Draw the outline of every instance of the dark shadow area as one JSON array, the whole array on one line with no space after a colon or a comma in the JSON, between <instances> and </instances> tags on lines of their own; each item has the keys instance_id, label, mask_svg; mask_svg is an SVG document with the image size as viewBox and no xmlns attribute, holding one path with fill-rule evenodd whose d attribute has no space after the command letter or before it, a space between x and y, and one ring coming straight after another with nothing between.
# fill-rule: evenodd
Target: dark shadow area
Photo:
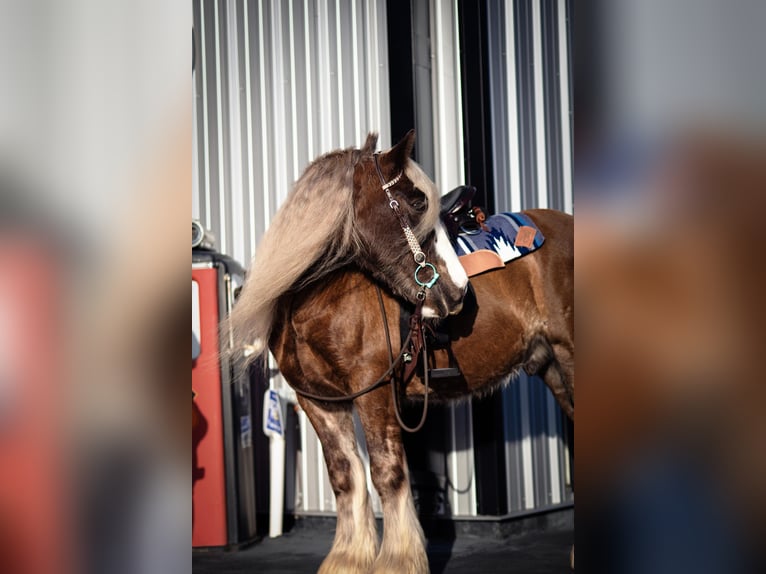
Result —
<instances>
[{"instance_id":1,"label":"dark shadow area","mask_svg":"<svg viewBox=\"0 0 766 574\"><path fill-rule=\"evenodd\" d=\"M453 521L446 519L425 519L424 528L429 539L427 552L431 574L481 574L499 572L519 572L527 574L561 574L569 572L568 559L573 534L571 510L558 513L569 517L558 526L551 526L551 522L543 517L515 519L508 522L514 524L511 535L491 523L480 521ZM295 526L291 531L276 539L265 538L257 544L236 552L217 551L206 553L195 553L192 557L192 573L199 574L253 573L264 574L306 574L316 572L330 548L334 534L335 517L305 517L297 519ZM454 539L449 539L450 532L456 534ZM382 527L378 519L379 532Z\"/></svg>"},{"instance_id":2,"label":"dark shadow area","mask_svg":"<svg viewBox=\"0 0 766 574\"><path fill-rule=\"evenodd\" d=\"M207 433L208 427L207 421L193 398L192 407L192 490L197 482L203 478L205 473L204 467L200 467L198 463L198 448L202 440ZM195 517L193 499L192 497L192 526L193 528Z\"/></svg>"},{"instance_id":3,"label":"dark shadow area","mask_svg":"<svg viewBox=\"0 0 766 574\"><path fill-rule=\"evenodd\" d=\"M269 373L263 368L263 363L259 362L250 368L250 379L251 391L250 395L253 423L253 446L255 490L256 524L256 537L261 538L268 535L269 525L269 480L270 458L269 440L263 431L263 419L264 395L268 387Z\"/></svg>"},{"instance_id":4,"label":"dark shadow area","mask_svg":"<svg viewBox=\"0 0 766 574\"><path fill-rule=\"evenodd\" d=\"M403 432L403 439L410 471L412 489L415 505L427 542L426 548L431 572L435 574L442 574L452 556L452 551L456 538L454 522L446 519L452 516L452 511L447 494L446 455L447 450L445 433L446 423L446 407L438 405L429 406L429 414L423 429L414 435ZM404 409L404 416L411 420L419 416L421 405L408 404Z\"/></svg>"}]
</instances>

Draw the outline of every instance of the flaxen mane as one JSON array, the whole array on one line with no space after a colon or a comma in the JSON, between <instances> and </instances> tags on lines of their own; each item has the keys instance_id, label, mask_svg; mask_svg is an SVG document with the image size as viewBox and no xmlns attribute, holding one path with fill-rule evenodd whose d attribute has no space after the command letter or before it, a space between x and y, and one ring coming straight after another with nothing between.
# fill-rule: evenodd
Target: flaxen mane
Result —
<instances>
[{"instance_id":1,"label":"flaxen mane","mask_svg":"<svg viewBox=\"0 0 766 574\"><path fill-rule=\"evenodd\" d=\"M293 287L313 281L351 261L359 253L359 241L355 229L353 192L354 169L359 161L372 156L377 142L377 134L369 134L362 150L350 148L328 153L315 160L307 167L274 217L258 248L242 290L228 322L224 327L230 329L234 344L231 353L238 356L244 350L245 361L249 362L266 353L276 304L280 296ZM421 238L435 226L438 216L438 192L435 186L415 162L409 161L405 171L409 179L429 197L428 209L414 231Z\"/></svg>"},{"instance_id":2,"label":"flaxen mane","mask_svg":"<svg viewBox=\"0 0 766 574\"><path fill-rule=\"evenodd\" d=\"M354 230L353 179L355 165L364 154L372 154L378 135L369 134L363 150L350 149L334 151L318 158L307 167L274 217L258 248L242 290L228 322L234 342L234 354L244 349L248 362L266 353L271 330L275 304L280 296L300 281L307 282L322 276L350 259L356 252L358 245Z\"/></svg>"}]
</instances>

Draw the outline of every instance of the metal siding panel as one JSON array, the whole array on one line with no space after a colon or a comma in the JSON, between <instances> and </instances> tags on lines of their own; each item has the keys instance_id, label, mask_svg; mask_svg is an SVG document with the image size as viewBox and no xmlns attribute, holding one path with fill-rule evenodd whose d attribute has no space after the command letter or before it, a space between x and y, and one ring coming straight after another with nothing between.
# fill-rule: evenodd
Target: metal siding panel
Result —
<instances>
[{"instance_id":1,"label":"metal siding panel","mask_svg":"<svg viewBox=\"0 0 766 574\"><path fill-rule=\"evenodd\" d=\"M220 124L224 121L221 114L219 78L220 74L220 63L218 59L218 23L216 3L211 2L210 6L208 24L210 28L210 33L208 37L207 48L211 65L208 68L209 73L206 78L208 99L209 139L210 155L210 179L209 183L210 209L209 213L210 225L219 245L223 231L221 227L222 221L222 196L227 192L222 180L223 161L222 163L223 141Z\"/></svg>"},{"instance_id":2,"label":"metal siding panel","mask_svg":"<svg viewBox=\"0 0 766 574\"><path fill-rule=\"evenodd\" d=\"M226 42L226 4L219 2L214 2L214 35L216 70L215 79L216 120L218 148L217 164L218 168L217 190L218 202L217 235L218 245L222 252L231 254L230 245L230 206L227 200L230 191L229 187L227 166L228 152L228 111L227 99L228 91L225 84L227 80L227 62L222 56L221 44Z\"/></svg>"},{"instance_id":3,"label":"metal siding panel","mask_svg":"<svg viewBox=\"0 0 766 574\"><path fill-rule=\"evenodd\" d=\"M570 501L574 499L574 477L572 465L572 458L573 454L570 449L569 445L574 443L574 435L570 436L570 430L573 434L574 428L573 423L568 420L562 412L561 418L562 424L562 438L564 446L563 451L565 457L564 461L565 479L563 482L566 486L566 500Z\"/></svg>"},{"instance_id":4,"label":"metal siding panel","mask_svg":"<svg viewBox=\"0 0 766 574\"><path fill-rule=\"evenodd\" d=\"M553 505L561 502L561 489L560 454L559 449L560 439L560 435L558 427L558 407L551 392L546 388L545 398L547 425L546 433L548 453L548 461L550 488L550 500Z\"/></svg>"},{"instance_id":5,"label":"metal siding panel","mask_svg":"<svg viewBox=\"0 0 766 574\"><path fill-rule=\"evenodd\" d=\"M522 434L520 408L520 385L518 380L513 380L503 391L504 415L504 429L506 472L507 481L506 486L509 512L521 511L524 506L524 482L521 441Z\"/></svg>"},{"instance_id":6,"label":"metal siding panel","mask_svg":"<svg viewBox=\"0 0 766 574\"><path fill-rule=\"evenodd\" d=\"M462 135L462 114L459 60L458 54L459 44L457 25L457 8L455 3L448 0L431 0L431 44L433 52L434 66L432 75L435 119L433 138L435 149L435 181L440 190L446 192L464 182L464 155Z\"/></svg>"},{"instance_id":7,"label":"metal siding panel","mask_svg":"<svg viewBox=\"0 0 766 574\"><path fill-rule=\"evenodd\" d=\"M533 450L531 416L532 411L531 406L529 388L529 378L523 373L519 379L519 406L521 427L520 431L521 469L523 483L522 500L522 509L526 510L534 507L535 501L535 492L533 460Z\"/></svg>"},{"instance_id":8,"label":"metal siding panel","mask_svg":"<svg viewBox=\"0 0 766 574\"><path fill-rule=\"evenodd\" d=\"M557 18L558 48L559 52L558 59L559 68L558 75L560 82L560 112L562 140L562 171L564 203L564 210L569 213L573 213L572 161L573 157L572 135L573 113L571 104L572 100L570 77L571 73L569 43L569 29L570 23L567 16L568 4L565 0L558 0L557 7Z\"/></svg>"},{"instance_id":9,"label":"metal siding panel","mask_svg":"<svg viewBox=\"0 0 766 574\"><path fill-rule=\"evenodd\" d=\"M543 71L542 38L540 1L532 0L532 18L531 22L532 38L532 75L534 83L534 124L536 147L536 155L535 160L537 172L537 207L548 207L548 190L546 144L545 105Z\"/></svg>"},{"instance_id":10,"label":"metal siding panel","mask_svg":"<svg viewBox=\"0 0 766 574\"><path fill-rule=\"evenodd\" d=\"M495 174L495 204L498 210L516 210L548 205L571 212L571 95L568 27L566 1L543 5L529 1L488 0L488 39L490 53L500 55L489 65L490 112L492 116L493 159ZM568 451L561 419L563 415L541 382L522 375L521 380L511 382L503 396L505 423L507 492L510 512L573 499L571 489L567 488ZM548 192L542 197L546 178Z\"/></svg>"},{"instance_id":11,"label":"metal siding panel","mask_svg":"<svg viewBox=\"0 0 766 574\"><path fill-rule=\"evenodd\" d=\"M296 511L301 510L305 512L309 509L308 491L309 487L309 473L307 463L308 428L310 424L304 411L299 411L299 429L301 441L299 450L296 454L297 461L296 464L296 471L298 475L296 481L299 491L296 495Z\"/></svg>"},{"instance_id":12,"label":"metal siding panel","mask_svg":"<svg viewBox=\"0 0 766 574\"><path fill-rule=\"evenodd\" d=\"M333 134L332 77L329 41L329 20L327 0L318 0L317 5L317 40L318 72L317 84L318 96L318 109L320 113L319 124L320 129L319 134L320 154L333 148Z\"/></svg>"},{"instance_id":13,"label":"metal siding panel","mask_svg":"<svg viewBox=\"0 0 766 574\"><path fill-rule=\"evenodd\" d=\"M469 403L461 403L456 405L451 405L449 421L451 438L451 449L447 456L449 474L447 484L452 514L456 516L476 515L476 494L474 470L471 410Z\"/></svg>"},{"instance_id":14,"label":"metal siding panel","mask_svg":"<svg viewBox=\"0 0 766 574\"><path fill-rule=\"evenodd\" d=\"M271 160L269 136L269 113L270 105L266 63L268 59L266 34L268 29L265 24L263 0L260 0L251 13L251 34L253 41L254 56L251 60L253 67L253 132L255 139L254 143L253 156L255 167L255 199L260 201L256 206L255 234L256 242L263 236L271 216L270 199L269 195L271 188L270 172Z\"/></svg>"},{"instance_id":15,"label":"metal siding panel","mask_svg":"<svg viewBox=\"0 0 766 574\"><path fill-rule=\"evenodd\" d=\"M290 92L289 46L285 40L290 31L285 29L286 14L282 2L274 2L273 6L271 27L274 34L272 55L273 69L272 87L274 126L272 137L272 144L275 158L274 183L274 201L275 211L287 197L293 181L292 174L292 147L289 141L289 135L291 131L291 121L285 109L285 105L290 99Z\"/></svg>"},{"instance_id":16,"label":"metal siding panel","mask_svg":"<svg viewBox=\"0 0 766 574\"><path fill-rule=\"evenodd\" d=\"M200 213L201 221L206 228L211 229L211 218L210 173L211 169L210 132L208 85L208 72L210 65L207 55L208 51L209 35L208 27L209 15L204 0L200 0L199 9L200 51L201 55L200 62L200 83L202 118L202 152L204 156L203 164L204 168L204 185L202 191L204 195L200 202L201 209Z\"/></svg>"},{"instance_id":17,"label":"metal siding panel","mask_svg":"<svg viewBox=\"0 0 766 574\"><path fill-rule=\"evenodd\" d=\"M361 110L361 98L364 86L359 74L359 0L351 0L350 7L350 29L351 39L350 68L352 72L352 86L353 116L352 141L362 141L366 133L367 129L362 125Z\"/></svg>"},{"instance_id":18,"label":"metal siding panel","mask_svg":"<svg viewBox=\"0 0 766 574\"><path fill-rule=\"evenodd\" d=\"M565 415L558 407L556 410L556 435L558 442L558 457L559 483L560 501L564 502L568 500L568 495L569 489L568 480L567 451L564 426Z\"/></svg>"},{"instance_id":19,"label":"metal siding panel","mask_svg":"<svg viewBox=\"0 0 766 574\"><path fill-rule=\"evenodd\" d=\"M242 5L242 18L244 61L245 84L244 101L245 114L243 119L245 123L243 131L246 135L246 145L244 146L245 160L247 171L244 212L247 216L245 223L246 232L245 257L242 263L246 264L253 258L256 239L256 210L254 160L253 131L252 77L253 69L251 62L252 48L251 49L250 2L243 0Z\"/></svg>"},{"instance_id":20,"label":"metal siding panel","mask_svg":"<svg viewBox=\"0 0 766 574\"><path fill-rule=\"evenodd\" d=\"M245 261L244 225L240 215L243 211L244 200L243 187L244 178L241 111L243 102L241 89L243 67L240 62L241 42L238 23L241 19L236 0L228 0L227 4L225 25L226 29L226 50L229 55L229 63L226 76L226 86L228 113L227 127L228 131L228 195L230 200L227 204L227 219L229 223L227 227L228 252L238 261Z\"/></svg>"},{"instance_id":21,"label":"metal siding panel","mask_svg":"<svg viewBox=\"0 0 766 574\"><path fill-rule=\"evenodd\" d=\"M308 480L307 489L305 493L306 499L305 509L308 511L322 510L322 484L320 480L321 476L319 470L323 464L321 447L314 429L306 417L306 452L304 460L307 470Z\"/></svg>"},{"instance_id":22,"label":"metal siding panel","mask_svg":"<svg viewBox=\"0 0 766 574\"><path fill-rule=\"evenodd\" d=\"M553 2L544 2L542 6L541 21L543 74L545 110L545 121L548 193L547 201L550 208L560 210L564 210L564 202L562 168L562 158L560 102L559 68L558 29L557 5Z\"/></svg>"},{"instance_id":23,"label":"metal siding panel","mask_svg":"<svg viewBox=\"0 0 766 574\"><path fill-rule=\"evenodd\" d=\"M529 389L530 411L530 429L532 444L532 471L534 483L534 502L533 507L539 507L547 504L547 494L548 490L546 470L547 452L544 432L545 426L541 404L539 388L540 381L535 377L528 378Z\"/></svg>"},{"instance_id":24,"label":"metal siding panel","mask_svg":"<svg viewBox=\"0 0 766 574\"><path fill-rule=\"evenodd\" d=\"M378 70L378 75L382 79L380 97L377 108L379 118L378 123L380 130L382 141L391 142L391 120L389 88L389 84L388 80L389 74L388 49L387 36L387 18L386 1L382 0L377 3L377 7L379 14L379 28L377 50L379 55Z\"/></svg>"},{"instance_id":25,"label":"metal siding panel","mask_svg":"<svg viewBox=\"0 0 766 574\"><path fill-rule=\"evenodd\" d=\"M419 136L416 141L416 153L418 162L426 173L434 180L436 172L435 147L430 135L435 133L434 121L432 87L432 61L430 35L430 10L428 2L414 2L412 8L413 49L414 69L413 85L415 100L415 128Z\"/></svg>"},{"instance_id":26,"label":"metal siding panel","mask_svg":"<svg viewBox=\"0 0 766 574\"><path fill-rule=\"evenodd\" d=\"M537 185L535 163L535 153L536 143L534 127L534 85L531 71L532 57L531 9L529 0L520 0L514 4L514 33L517 92L518 97L517 101L519 126L519 164L521 199L521 208L524 209L536 205L537 197Z\"/></svg>"},{"instance_id":27,"label":"metal siding panel","mask_svg":"<svg viewBox=\"0 0 766 574\"><path fill-rule=\"evenodd\" d=\"M202 35L200 29L200 5L198 1L194 1L192 5L193 11L194 64L192 90L193 88L192 129L192 151L193 155L192 164L193 171L192 206L192 217L201 220L202 197L205 175L205 168L204 143L199 135L203 120L202 111L202 74L201 43Z\"/></svg>"},{"instance_id":28,"label":"metal siding panel","mask_svg":"<svg viewBox=\"0 0 766 574\"><path fill-rule=\"evenodd\" d=\"M507 0L505 4L505 43L506 65L505 69L506 77L507 111L506 115L508 132L507 136L508 146L506 156L500 156L507 160L509 176L509 201L507 209L511 211L519 211L522 207L521 151L520 130L518 79L516 37L515 10L511 0Z\"/></svg>"},{"instance_id":29,"label":"metal siding panel","mask_svg":"<svg viewBox=\"0 0 766 574\"><path fill-rule=\"evenodd\" d=\"M489 106L491 134L493 144L491 148L494 188L486 191L493 193L497 212L511 211L509 204L510 192L510 183L508 161L498 161L498 158L508 158L510 153L508 147L508 102L507 82L505 80L505 69L508 57L505 46L505 12L503 4L500 0L487 1L487 36L488 54L497 54L501 57L489 58L488 62L490 106Z\"/></svg>"},{"instance_id":30,"label":"metal siding panel","mask_svg":"<svg viewBox=\"0 0 766 574\"><path fill-rule=\"evenodd\" d=\"M433 53L433 65L431 72L433 103L433 139L435 175L434 179L439 189L445 192L464 182L464 161L460 62L459 53L459 39L457 2L449 0L431 0L429 5L431 46ZM466 403L451 407L449 421L452 440L452 450L447 455L450 474L451 502L453 516L476 515L477 510L470 400Z\"/></svg>"}]
</instances>

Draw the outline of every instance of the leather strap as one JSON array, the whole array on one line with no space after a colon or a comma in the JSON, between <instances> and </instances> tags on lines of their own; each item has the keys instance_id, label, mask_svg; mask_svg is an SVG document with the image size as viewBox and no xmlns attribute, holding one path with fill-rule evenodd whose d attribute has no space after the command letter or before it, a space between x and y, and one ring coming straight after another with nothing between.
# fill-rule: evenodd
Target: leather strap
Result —
<instances>
[{"instance_id":1,"label":"leather strap","mask_svg":"<svg viewBox=\"0 0 766 574\"><path fill-rule=\"evenodd\" d=\"M410 332L403 343L399 355L394 359L386 311L380 287L376 285L377 296L382 316L389 359L389 367L381 377L366 387L354 393L338 396L323 396L293 387L296 393L302 396L313 400L333 403L351 401L386 384L391 384L393 406L395 415L401 428L408 432L418 432L425 423L428 409L429 377L427 365L427 345L425 338L422 321L422 300L417 305L415 311L410 319ZM414 427L408 427L404 422L401 416L401 408L398 395L396 369L403 361L406 354L410 354L412 360L406 365L401 381L405 387L417 367L422 352L424 359L424 384L425 388L424 405L419 423Z\"/></svg>"},{"instance_id":2,"label":"leather strap","mask_svg":"<svg viewBox=\"0 0 766 574\"><path fill-rule=\"evenodd\" d=\"M465 270L469 278L484 272L495 269L503 268L505 264L500 256L496 253L486 249L481 249L459 257L460 262Z\"/></svg>"}]
</instances>

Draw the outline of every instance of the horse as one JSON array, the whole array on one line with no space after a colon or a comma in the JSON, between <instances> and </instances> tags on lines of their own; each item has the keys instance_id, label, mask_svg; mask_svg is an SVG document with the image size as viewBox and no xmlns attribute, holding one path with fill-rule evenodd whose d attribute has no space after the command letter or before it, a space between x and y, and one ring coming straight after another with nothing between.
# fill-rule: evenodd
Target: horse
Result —
<instances>
[{"instance_id":1,"label":"horse","mask_svg":"<svg viewBox=\"0 0 766 574\"><path fill-rule=\"evenodd\" d=\"M566 414L574 417L573 217L553 210L530 210L525 212L545 235L545 245L513 263L470 279L476 304L462 308L469 282L440 219L440 195L435 185L411 157L416 134L412 131L387 151L375 153L377 134L369 134L362 148L331 151L315 160L303 172L266 232L227 324L242 362L249 363L271 351L284 378L292 388L320 440L337 505L336 533L331 549L319 568L319 573L424 573L429 571L423 532L414 508L397 409L398 398L409 401L452 401L489 393L508 383L522 369L543 379ZM446 324L451 342L450 349L426 351L426 360L434 366L458 365L460 376L438 381L428 390L427 369L414 371L406 387L392 393L384 387L396 353L404 355L398 336L391 340L390 332L398 333L401 305L420 308L424 325ZM369 453L372 480L382 503L384 533L379 541L363 467L355 440L352 408L358 411Z\"/></svg>"}]
</instances>

